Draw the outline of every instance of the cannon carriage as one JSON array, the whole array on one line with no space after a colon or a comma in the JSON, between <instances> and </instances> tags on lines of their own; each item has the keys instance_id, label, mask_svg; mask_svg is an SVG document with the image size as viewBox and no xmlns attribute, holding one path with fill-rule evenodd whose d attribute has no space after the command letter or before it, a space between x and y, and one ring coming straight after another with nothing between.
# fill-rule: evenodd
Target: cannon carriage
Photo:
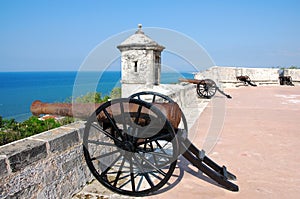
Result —
<instances>
[{"instance_id":1,"label":"cannon carriage","mask_svg":"<svg viewBox=\"0 0 300 199\"><path fill-rule=\"evenodd\" d=\"M228 98L232 98L231 96L223 92L216 84L213 80L209 79L197 80L199 79L179 79L180 82L186 82L190 83L195 84L197 85L196 90L197 94L200 98L204 98L209 99L213 97L216 93L216 91L219 91L220 93Z\"/></svg>"},{"instance_id":2,"label":"cannon carriage","mask_svg":"<svg viewBox=\"0 0 300 199\"><path fill-rule=\"evenodd\" d=\"M186 119L178 104L168 97L159 93L151 92L141 92L133 95L128 98L123 98L110 101L97 105L98 108L92 113L84 115L90 115L87 120L84 131L83 140L83 149L86 162L90 170L96 179L106 187L115 192L126 195L137 196L143 196L153 194L167 184L175 169L178 157L181 155L209 177L225 188L232 191L238 191L238 187L229 180L235 180L236 176L226 170L226 166L220 166L207 157L204 151L194 146L188 138L188 129ZM64 104L44 104L40 102L32 104L31 111L36 115L47 113L54 114L61 113L69 113L69 109L64 106L63 111L59 108ZM88 107L81 105L84 110L91 111Z\"/></svg>"},{"instance_id":3,"label":"cannon carriage","mask_svg":"<svg viewBox=\"0 0 300 199\"><path fill-rule=\"evenodd\" d=\"M249 76L245 75L241 75L243 76L236 76L236 79L244 83L245 87L247 85L250 85L256 87L257 85L251 80Z\"/></svg>"},{"instance_id":4,"label":"cannon carriage","mask_svg":"<svg viewBox=\"0 0 300 199\"><path fill-rule=\"evenodd\" d=\"M292 81L292 77L290 76L285 76L281 75L280 77L279 75L279 81L280 85L283 85L294 86L293 82Z\"/></svg>"}]
</instances>

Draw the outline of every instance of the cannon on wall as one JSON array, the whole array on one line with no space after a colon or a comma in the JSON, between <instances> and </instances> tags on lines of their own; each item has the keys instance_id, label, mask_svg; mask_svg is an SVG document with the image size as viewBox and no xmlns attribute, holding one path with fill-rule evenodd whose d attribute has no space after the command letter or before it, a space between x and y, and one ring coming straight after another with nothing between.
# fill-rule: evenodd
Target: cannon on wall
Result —
<instances>
[{"instance_id":1,"label":"cannon on wall","mask_svg":"<svg viewBox=\"0 0 300 199\"><path fill-rule=\"evenodd\" d=\"M279 81L280 85L285 85L294 86L293 82L292 81L292 77L290 76L279 76Z\"/></svg>"},{"instance_id":2,"label":"cannon on wall","mask_svg":"<svg viewBox=\"0 0 300 199\"><path fill-rule=\"evenodd\" d=\"M280 70L279 71L279 78L278 76L279 80L279 84L282 85L294 86L293 81L292 83L292 78L289 74L287 70L282 69Z\"/></svg>"},{"instance_id":3,"label":"cannon on wall","mask_svg":"<svg viewBox=\"0 0 300 199\"><path fill-rule=\"evenodd\" d=\"M246 76L236 76L236 79L244 83L244 85L258 86L253 82L252 82L249 76L245 75Z\"/></svg>"},{"instance_id":4,"label":"cannon on wall","mask_svg":"<svg viewBox=\"0 0 300 199\"><path fill-rule=\"evenodd\" d=\"M82 111L73 112L75 117L78 112L82 115L88 115L82 112L91 114L87 120L84 132L83 141L83 149L86 162L90 170L96 179L106 187L117 193L134 196L142 196L149 195L154 193L167 184L175 169L178 157L181 155L209 177L225 188L232 191L238 191L238 187L229 180L235 180L236 176L229 172L225 166L220 166L206 156L204 150L199 150L188 138L188 132L186 119L178 104L168 97L159 93L151 92L141 92L133 95L128 98L123 98L110 101L96 105L96 110L90 112L95 105L84 105L80 104L77 108L81 108ZM58 104L60 103L49 104L35 101L32 105L31 109L35 115L48 113L51 114L60 114L71 115L74 105L70 104Z\"/></svg>"}]
</instances>

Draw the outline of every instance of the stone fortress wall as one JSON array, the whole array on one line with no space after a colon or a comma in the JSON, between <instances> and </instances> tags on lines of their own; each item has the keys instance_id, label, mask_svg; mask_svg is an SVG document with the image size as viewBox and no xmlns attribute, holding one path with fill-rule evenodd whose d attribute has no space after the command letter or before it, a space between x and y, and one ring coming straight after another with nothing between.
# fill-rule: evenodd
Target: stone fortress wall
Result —
<instances>
[{"instance_id":1,"label":"stone fortress wall","mask_svg":"<svg viewBox=\"0 0 300 199\"><path fill-rule=\"evenodd\" d=\"M258 85L279 85L279 75L280 69L272 68L254 68L232 67L227 67L215 66L210 68L205 71L198 73L195 76L196 79L203 79L210 78L218 82L221 87L226 88L234 87L241 85L241 82L236 79L236 76L246 75L250 77L250 79ZM294 84L296 85L300 83L300 69L284 69L284 76L291 76Z\"/></svg>"},{"instance_id":2,"label":"stone fortress wall","mask_svg":"<svg viewBox=\"0 0 300 199\"><path fill-rule=\"evenodd\" d=\"M37 198L41 199L62 198L71 198L72 194L78 192L89 181L93 179L84 161L82 146L82 138L84 126L84 122L77 122L75 123L58 128L20 140L8 144L0 147L0 198Z\"/></svg>"}]
</instances>

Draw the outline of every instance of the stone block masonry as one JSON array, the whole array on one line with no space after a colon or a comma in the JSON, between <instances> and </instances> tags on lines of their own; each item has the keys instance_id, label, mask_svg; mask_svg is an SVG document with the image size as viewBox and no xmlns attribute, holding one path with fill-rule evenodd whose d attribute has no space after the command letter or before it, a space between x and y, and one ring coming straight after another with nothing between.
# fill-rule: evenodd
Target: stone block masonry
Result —
<instances>
[{"instance_id":1,"label":"stone block masonry","mask_svg":"<svg viewBox=\"0 0 300 199\"><path fill-rule=\"evenodd\" d=\"M21 170L25 168L25 167L33 162L35 162L46 157L47 155L46 142L35 140L24 139L14 143L7 145L4 149L4 147L0 149L0 153L5 155L8 159L9 164L11 172L16 172Z\"/></svg>"},{"instance_id":2,"label":"stone block masonry","mask_svg":"<svg viewBox=\"0 0 300 199\"><path fill-rule=\"evenodd\" d=\"M82 145L82 138L84 127L84 122L77 122L72 124L48 131L31 137L8 144L0 147L0 198L37 198L41 199L60 198L70 198L84 187L87 182L91 181L93 178L89 170L86 165L83 154Z\"/></svg>"}]
</instances>

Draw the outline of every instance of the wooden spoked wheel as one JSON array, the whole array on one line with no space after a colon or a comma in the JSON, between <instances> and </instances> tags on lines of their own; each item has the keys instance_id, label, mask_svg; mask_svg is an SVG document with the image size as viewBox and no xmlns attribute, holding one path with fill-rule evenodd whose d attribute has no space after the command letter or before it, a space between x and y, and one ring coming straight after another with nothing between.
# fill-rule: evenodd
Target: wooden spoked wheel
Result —
<instances>
[{"instance_id":1,"label":"wooden spoked wheel","mask_svg":"<svg viewBox=\"0 0 300 199\"><path fill-rule=\"evenodd\" d=\"M212 98L215 94L217 89L216 83L213 80L209 79L204 79L206 80L202 80L198 85L197 83L197 93L199 97L208 99Z\"/></svg>"},{"instance_id":2,"label":"wooden spoked wheel","mask_svg":"<svg viewBox=\"0 0 300 199\"><path fill-rule=\"evenodd\" d=\"M177 162L178 152L178 141L173 128L170 123L160 110L151 104L141 100L125 98L127 99L119 99L107 102L100 106L88 120L84 131L83 146L84 154L88 167L97 180L105 186L115 192L122 194L134 196L143 196L148 195L164 186L172 175Z\"/></svg>"}]
</instances>

